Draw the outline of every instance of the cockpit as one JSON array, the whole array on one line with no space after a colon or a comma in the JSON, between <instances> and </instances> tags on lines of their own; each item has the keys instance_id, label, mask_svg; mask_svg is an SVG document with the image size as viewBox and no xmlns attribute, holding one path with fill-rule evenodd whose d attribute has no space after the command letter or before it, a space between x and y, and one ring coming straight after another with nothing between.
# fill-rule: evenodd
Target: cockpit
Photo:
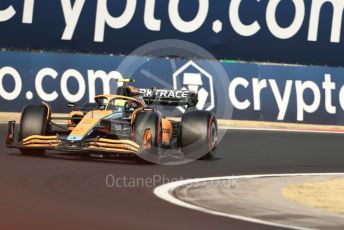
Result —
<instances>
[{"instance_id":1,"label":"cockpit","mask_svg":"<svg viewBox=\"0 0 344 230\"><path fill-rule=\"evenodd\" d=\"M135 110L144 106L143 103L136 99L127 97L119 96L114 97L104 96L99 96L95 98L96 107L101 110L109 110L115 112L122 112L129 113L129 114L135 111Z\"/></svg>"},{"instance_id":2,"label":"cockpit","mask_svg":"<svg viewBox=\"0 0 344 230\"><path fill-rule=\"evenodd\" d=\"M136 101L128 99L123 99L118 98L110 100L107 106L107 110L115 111L117 112L132 111L132 112L136 110L136 109L140 107L140 106Z\"/></svg>"}]
</instances>

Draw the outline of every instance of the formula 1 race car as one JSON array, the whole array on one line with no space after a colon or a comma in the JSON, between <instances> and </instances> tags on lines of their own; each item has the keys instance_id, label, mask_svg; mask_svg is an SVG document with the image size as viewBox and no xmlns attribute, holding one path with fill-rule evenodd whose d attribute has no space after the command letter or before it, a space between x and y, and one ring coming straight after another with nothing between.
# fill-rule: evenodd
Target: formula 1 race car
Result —
<instances>
[{"instance_id":1,"label":"formula 1 race car","mask_svg":"<svg viewBox=\"0 0 344 230\"><path fill-rule=\"evenodd\" d=\"M72 110L67 117L53 117L50 106L44 102L40 105L27 105L22 112L19 127L18 138L15 138L15 121L10 121L8 125L8 132L6 138L6 144L8 148L18 148L22 154L31 155L44 155L47 150L55 150L67 153L73 152L83 154L88 156L93 155L103 158L110 158L124 156L133 156L138 159L157 163L166 155L164 150L177 150L184 158L201 159L210 159L214 157L218 138L217 121L213 112L197 110L198 97L196 93L191 91L177 90L140 89L127 85L135 80L127 79L122 79L123 85L117 89L117 95L99 95L95 97L95 103L87 104L78 109L76 104L71 103L67 104ZM183 106L187 109L180 119L167 119L162 113L157 110L155 105L168 106ZM67 124L63 126L57 123L56 120L67 120Z\"/></svg>"}]
</instances>

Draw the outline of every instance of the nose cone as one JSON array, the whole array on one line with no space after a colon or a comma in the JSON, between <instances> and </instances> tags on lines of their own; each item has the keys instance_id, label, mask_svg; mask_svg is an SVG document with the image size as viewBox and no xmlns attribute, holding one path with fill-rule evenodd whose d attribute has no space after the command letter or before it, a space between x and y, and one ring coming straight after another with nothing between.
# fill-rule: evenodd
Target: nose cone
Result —
<instances>
[{"instance_id":1,"label":"nose cone","mask_svg":"<svg viewBox=\"0 0 344 230\"><path fill-rule=\"evenodd\" d=\"M85 137L89 135L93 128L97 125L99 121L108 116L113 112L109 111L105 111L95 110L87 113L84 117L77 125L70 134L67 139L70 141L79 141L83 139Z\"/></svg>"}]
</instances>

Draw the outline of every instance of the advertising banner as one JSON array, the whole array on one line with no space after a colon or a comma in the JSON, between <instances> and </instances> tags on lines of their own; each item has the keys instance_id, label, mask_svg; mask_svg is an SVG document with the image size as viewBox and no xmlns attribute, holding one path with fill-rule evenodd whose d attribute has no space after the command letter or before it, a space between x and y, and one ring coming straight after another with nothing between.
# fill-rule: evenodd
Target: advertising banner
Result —
<instances>
[{"instance_id":1,"label":"advertising banner","mask_svg":"<svg viewBox=\"0 0 344 230\"><path fill-rule=\"evenodd\" d=\"M219 118L228 119L293 122L320 124L344 124L344 68L316 67L257 64L238 62L227 63L211 61L163 59L158 58L92 55L15 52L0 52L0 112L20 112L25 104L33 104L45 101L52 105L53 112L67 112L67 101L82 105L93 101L94 95L115 93L118 86L116 79L123 78L132 78L136 80L135 86L141 88L178 89L185 89L197 91L199 95L198 109L213 110ZM167 115L176 115L176 110L167 109ZM179 113L183 112L186 108L178 108Z\"/></svg>"},{"instance_id":2,"label":"advertising banner","mask_svg":"<svg viewBox=\"0 0 344 230\"><path fill-rule=\"evenodd\" d=\"M127 55L144 44L161 39L178 39L188 41L198 45L210 52L216 59L224 59L249 61L330 66L343 66L344 43L343 38L343 23L344 1L316 0L263 0L259 1L241 0L88 0L24 0L20 1L8 0L1 0L0 5L0 47L4 49L58 51L103 54Z\"/></svg>"}]
</instances>

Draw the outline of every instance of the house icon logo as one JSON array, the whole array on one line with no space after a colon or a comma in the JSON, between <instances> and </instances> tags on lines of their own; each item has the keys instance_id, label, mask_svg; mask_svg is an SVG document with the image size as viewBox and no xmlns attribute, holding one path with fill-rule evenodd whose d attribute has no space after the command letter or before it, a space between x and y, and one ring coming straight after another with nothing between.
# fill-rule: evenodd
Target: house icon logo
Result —
<instances>
[{"instance_id":1,"label":"house icon logo","mask_svg":"<svg viewBox=\"0 0 344 230\"><path fill-rule=\"evenodd\" d=\"M179 69L173 74L173 85L174 89L183 90L187 90L197 92L199 101L196 107L200 110L212 110L215 106L214 91L213 82L213 78L208 72L203 69L193 61L189 61ZM185 107L177 107L181 112L185 112Z\"/></svg>"}]
</instances>

